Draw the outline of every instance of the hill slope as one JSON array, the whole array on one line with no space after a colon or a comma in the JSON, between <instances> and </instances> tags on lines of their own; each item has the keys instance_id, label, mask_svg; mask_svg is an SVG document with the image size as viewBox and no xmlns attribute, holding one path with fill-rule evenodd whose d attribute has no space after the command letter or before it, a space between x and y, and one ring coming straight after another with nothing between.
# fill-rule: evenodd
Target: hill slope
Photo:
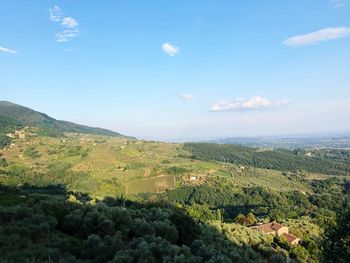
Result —
<instances>
[{"instance_id":1,"label":"hill slope","mask_svg":"<svg viewBox=\"0 0 350 263\"><path fill-rule=\"evenodd\" d=\"M105 129L76 124L71 122L57 120L43 113L38 112L29 108L6 101L0 101L0 117L10 118L19 122L22 124L27 125L46 128L51 128L56 129L61 132L70 132L90 134L99 135L103 135L117 137L123 136L122 134L109 130Z\"/></svg>"},{"instance_id":2,"label":"hill slope","mask_svg":"<svg viewBox=\"0 0 350 263\"><path fill-rule=\"evenodd\" d=\"M349 160L347 156L347 151L339 150L333 150L338 154L332 154L327 151L314 151L296 150L292 151L280 149L272 150L265 150L237 145L214 144L206 143L185 143L185 149L191 152L193 159L208 161L213 161L226 162L241 165L247 165L259 168L270 169L284 171L298 171L303 170L308 172L332 175L350 175L350 169Z\"/></svg>"}]
</instances>

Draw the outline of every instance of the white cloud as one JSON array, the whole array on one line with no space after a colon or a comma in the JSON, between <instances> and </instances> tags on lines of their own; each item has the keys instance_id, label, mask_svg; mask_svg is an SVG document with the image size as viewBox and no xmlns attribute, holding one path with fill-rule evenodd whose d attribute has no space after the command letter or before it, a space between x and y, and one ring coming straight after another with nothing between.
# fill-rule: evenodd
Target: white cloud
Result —
<instances>
[{"instance_id":1,"label":"white cloud","mask_svg":"<svg viewBox=\"0 0 350 263\"><path fill-rule=\"evenodd\" d=\"M247 110L253 110L270 107L274 107L288 104L289 102L286 100L271 100L257 96L255 96L248 99L240 98L235 99L232 101L217 101L213 103L210 110L214 112L228 111Z\"/></svg>"},{"instance_id":2,"label":"white cloud","mask_svg":"<svg viewBox=\"0 0 350 263\"><path fill-rule=\"evenodd\" d=\"M192 95L188 94L181 94L179 95L180 99L181 99L185 101L189 101L193 99L194 97Z\"/></svg>"},{"instance_id":3,"label":"white cloud","mask_svg":"<svg viewBox=\"0 0 350 263\"><path fill-rule=\"evenodd\" d=\"M344 0L329 0L329 2L332 6L333 10L334 9L345 6Z\"/></svg>"},{"instance_id":4,"label":"white cloud","mask_svg":"<svg viewBox=\"0 0 350 263\"><path fill-rule=\"evenodd\" d=\"M54 7L49 9L49 12L50 20L54 22L60 22L63 16L63 13L59 6L54 6Z\"/></svg>"},{"instance_id":5,"label":"white cloud","mask_svg":"<svg viewBox=\"0 0 350 263\"><path fill-rule=\"evenodd\" d=\"M64 17L62 20L61 25L66 28L74 28L78 27L78 23L77 20L71 17Z\"/></svg>"},{"instance_id":6,"label":"white cloud","mask_svg":"<svg viewBox=\"0 0 350 263\"><path fill-rule=\"evenodd\" d=\"M0 47L0 52L4 52L8 53L17 54L18 52L14 50L8 48L2 47Z\"/></svg>"},{"instance_id":7,"label":"white cloud","mask_svg":"<svg viewBox=\"0 0 350 263\"><path fill-rule=\"evenodd\" d=\"M313 44L321 42L333 40L350 36L350 28L348 27L336 27L334 28L327 28L307 34L294 36L284 41L283 40L283 45L296 47L301 46Z\"/></svg>"},{"instance_id":8,"label":"white cloud","mask_svg":"<svg viewBox=\"0 0 350 263\"><path fill-rule=\"evenodd\" d=\"M171 56L173 56L179 53L179 48L169 43L163 43L165 44L161 44L163 45L161 46L164 52Z\"/></svg>"},{"instance_id":9,"label":"white cloud","mask_svg":"<svg viewBox=\"0 0 350 263\"><path fill-rule=\"evenodd\" d=\"M79 36L80 32L79 28L79 24L77 20L71 17L64 16L64 14L62 10L59 6L53 6L55 7L49 9L49 12L50 20L56 23L59 23L61 28L61 32L56 33L55 36L57 41L60 42L66 42L73 38Z\"/></svg>"},{"instance_id":10,"label":"white cloud","mask_svg":"<svg viewBox=\"0 0 350 263\"><path fill-rule=\"evenodd\" d=\"M57 42L66 42L73 38L77 37L79 34L79 30L77 29L67 29L60 32L55 35Z\"/></svg>"}]
</instances>

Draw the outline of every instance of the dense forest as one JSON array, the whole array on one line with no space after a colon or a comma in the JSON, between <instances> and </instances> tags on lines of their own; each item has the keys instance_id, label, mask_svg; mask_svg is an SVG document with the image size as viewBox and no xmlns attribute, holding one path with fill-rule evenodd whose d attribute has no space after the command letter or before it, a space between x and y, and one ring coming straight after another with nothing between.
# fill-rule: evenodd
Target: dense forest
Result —
<instances>
[{"instance_id":1,"label":"dense forest","mask_svg":"<svg viewBox=\"0 0 350 263\"><path fill-rule=\"evenodd\" d=\"M292 150L294 151L280 149L274 150L264 150L237 145L225 145L205 143L185 143L185 149L192 153L192 158L201 160L227 162L242 165L249 165L254 167L286 171L305 171L333 175L350 175L350 168L349 151L341 150L333 150L338 152L338 155L331 155L333 156L319 154L315 155L309 154L307 155L305 150Z\"/></svg>"},{"instance_id":2,"label":"dense forest","mask_svg":"<svg viewBox=\"0 0 350 263\"><path fill-rule=\"evenodd\" d=\"M162 203L139 203L126 200L122 197L118 198L107 198L96 203L86 195L77 193L66 193L64 188L57 186L50 186L45 188L25 187L14 189L2 188L0 196L0 245L0 256L1 262L44 262L238 262L285 262L288 248L282 248L277 241L270 240L253 231L247 231L238 226L237 231L242 237L233 242L228 235L224 233L225 225L220 226L221 232L217 227L208 225L203 221L191 218L184 210ZM295 251L293 255L297 258L299 253ZM271 246L273 242L275 249ZM247 238L252 239L247 242Z\"/></svg>"},{"instance_id":3,"label":"dense forest","mask_svg":"<svg viewBox=\"0 0 350 263\"><path fill-rule=\"evenodd\" d=\"M349 214L345 208L337 220L333 212L346 203L342 203L335 208L324 200L323 206L315 206L313 218L317 221L328 215L333 218L326 221L326 239L318 239L317 230L311 230L312 222L305 217L299 226L308 227L308 229L299 229L299 234L303 239L303 244L296 246L291 246L282 239L271 237L245 227L236 218L234 223L227 223L220 213L223 209L211 210L209 203L216 201L204 200L201 205L192 200L186 205L174 205L164 200L156 202L134 202L122 196L115 198L106 198L100 201L91 198L86 194L69 192L61 185L52 185L45 187L36 187L25 185L17 188L0 187L0 262L285 262L288 256L291 261L304 262L347 262L349 251ZM290 201L290 205L300 206L300 214L306 214L305 210L313 203L299 196ZM250 203L259 203L259 190L253 190L244 197ZM273 207L281 208L285 197L267 197L271 201L277 200ZM335 186L339 182L326 182L326 186L314 185L319 190ZM176 200L176 194L169 192L169 199ZM285 218L291 215L279 214ZM287 222L293 227L292 220ZM254 191L256 197L250 197ZM266 197L260 192L260 198Z\"/></svg>"},{"instance_id":4,"label":"dense forest","mask_svg":"<svg viewBox=\"0 0 350 263\"><path fill-rule=\"evenodd\" d=\"M223 217L228 220L233 218L240 213L246 214L252 212L259 217L266 217L272 220L281 221L290 218L298 218L302 216L309 216L317 221L318 225L324 226L324 220L334 219L335 212L344 207L350 202L350 182L346 180L334 178L323 181L312 181L311 186L314 194L310 195L299 191L283 192L272 192L262 187L250 187L242 188L221 179L215 179L209 183L196 186L189 186L170 191L164 194L167 201L184 205L203 205L213 209L212 214L208 219L212 219L217 209L220 209ZM204 214L199 218L207 218Z\"/></svg>"}]
</instances>

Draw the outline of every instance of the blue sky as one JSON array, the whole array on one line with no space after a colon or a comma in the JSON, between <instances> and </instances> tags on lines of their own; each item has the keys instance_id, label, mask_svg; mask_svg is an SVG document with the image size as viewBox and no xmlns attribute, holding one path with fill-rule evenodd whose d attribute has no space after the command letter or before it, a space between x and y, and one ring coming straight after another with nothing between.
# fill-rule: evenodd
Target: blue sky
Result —
<instances>
[{"instance_id":1,"label":"blue sky","mask_svg":"<svg viewBox=\"0 0 350 263\"><path fill-rule=\"evenodd\" d=\"M86 0L64 1L2 0L0 10L0 83L1 99L18 103L48 114L53 117L89 125L104 127L141 138L168 140L244 136L339 132L350 132L350 111L350 0L236 1L197 0L181 1L100 1Z\"/></svg>"}]
</instances>

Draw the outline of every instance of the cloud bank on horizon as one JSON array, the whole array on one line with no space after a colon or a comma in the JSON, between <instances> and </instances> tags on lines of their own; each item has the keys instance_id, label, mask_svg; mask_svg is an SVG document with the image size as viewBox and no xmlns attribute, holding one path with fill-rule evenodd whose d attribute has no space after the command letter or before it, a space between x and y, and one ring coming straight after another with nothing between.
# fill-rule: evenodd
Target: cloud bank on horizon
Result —
<instances>
[{"instance_id":1,"label":"cloud bank on horizon","mask_svg":"<svg viewBox=\"0 0 350 263\"><path fill-rule=\"evenodd\" d=\"M76 37L80 34L79 24L77 20L71 17L65 16L64 17L64 13L60 7L56 5L56 6L53 7L49 9L49 17L52 22L57 23L59 24L61 28L60 32L56 33L55 37L57 42L66 42Z\"/></svg>"},{"instance_id":2,"label":"cloud bank on horizon","mask_svg":"<svg viewBox=\"0 0 350 263\"><path fill-rule=\"evenodd\" d=\"M256 110L265 108L274 107L285 105L289 103L289 101L287 100L272 100L258 96L257 96L252 97L247 99L241 98L234 99L233 101L217 101L213 103L210 109L213 112L234 111L247 110Z\"/></svg>"}]
</instances>

